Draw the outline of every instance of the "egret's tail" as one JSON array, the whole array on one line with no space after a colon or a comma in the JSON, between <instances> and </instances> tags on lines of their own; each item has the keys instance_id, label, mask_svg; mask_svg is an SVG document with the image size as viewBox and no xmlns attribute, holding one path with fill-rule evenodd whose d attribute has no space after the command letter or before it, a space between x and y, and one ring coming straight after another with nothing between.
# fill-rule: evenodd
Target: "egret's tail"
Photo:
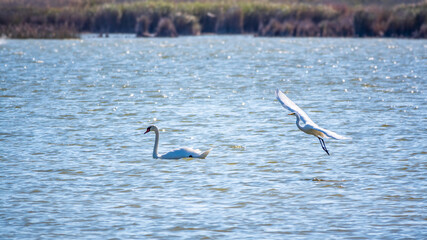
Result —
<instances>
[{"instance_id":1,"label":"egret's tail","mask_svg":"<svg viewBox=\"0 0 427 240\"><path fill-rule=\"evenodd\" d=\"M210 152L213 148L210 149L202 153L200 157L201 159L205 159Z\"/></svg>"},{"instance_id":2,"label":"egret's tail","mask_svg":"<svg viewBox=\"0 0 427 240\"><path fill-rule=\"evenodd\" d=\"M331 131L321 128L323 133L328 137L335 139L345 140L346 139L352 139L349 137L343 136Z\"/></svg>"}]
</instances>

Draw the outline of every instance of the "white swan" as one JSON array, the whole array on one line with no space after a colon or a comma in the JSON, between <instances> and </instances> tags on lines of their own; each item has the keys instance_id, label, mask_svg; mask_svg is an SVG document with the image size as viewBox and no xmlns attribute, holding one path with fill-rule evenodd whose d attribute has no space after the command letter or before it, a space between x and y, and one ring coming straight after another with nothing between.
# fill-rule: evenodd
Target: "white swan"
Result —
<instances>
[{"instance_id":1,"label":"white swan","mask_svg":"<svg viewBox=\"0 0 427 240\"><path fill-rule=\"evenodd\" d=\"M335 139L350 139L340 135L336 133L326 129L320 127L312 121L304 111L300 108L292 101L282 92L276 88L275 94L276 92L276 97L283 107L291 111L290 115L296 115L296 124L299 129L305 133L316 136L319 140L323 150L329 155L330 155L327 149L323 138L327 138L329 137ZM300 122L303 122L304 126L300 126Z\"/></svg>"},{"instance_id":2,"label":"white swan","mask_svg":"<svg viewBox=\"0 0 427 240\"><path fill-rule=\"evenodd\" d=\"M158 155L159 135L159 131L157 127L153 125L149 126L144 134L149 133L147 132L154 131L155 133L155 142L153 152L153 158L158 159L156 158L166 159L170 159L191 158L198 158L205 159L209 153L212 149L212 148L204 152L202 152L198 149L185 148L181 148L173 150L162 155Z\"/></svg>"}]
</instances>

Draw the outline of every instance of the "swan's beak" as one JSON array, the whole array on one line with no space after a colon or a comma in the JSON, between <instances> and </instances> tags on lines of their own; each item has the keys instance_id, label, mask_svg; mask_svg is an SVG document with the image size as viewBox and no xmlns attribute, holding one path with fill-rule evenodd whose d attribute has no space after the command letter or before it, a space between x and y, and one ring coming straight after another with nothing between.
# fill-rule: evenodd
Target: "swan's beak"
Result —
<instances>
[{"instance_id":1,"label":"swan's beak","mask_svg":"<svg viewBox=\"0 0 427 240\"><path fill-rule=\"evenodd\" d=\"M150 133L150 129L147 129L145 133L144 134L148 133L149 131Z\"/></svg>"}]
</instances>

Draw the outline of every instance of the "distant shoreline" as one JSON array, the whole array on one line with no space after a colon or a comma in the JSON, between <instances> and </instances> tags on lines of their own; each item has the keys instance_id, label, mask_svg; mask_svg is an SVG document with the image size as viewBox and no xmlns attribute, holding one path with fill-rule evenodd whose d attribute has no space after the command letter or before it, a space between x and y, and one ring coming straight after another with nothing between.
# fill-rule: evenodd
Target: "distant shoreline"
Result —
<instances>
[{"instance_id":1,"label":"distant shoreline","mask_svg":"<svg viewBox=\"0 0 427 240\"><path fill-rule=\"evenodd\" d=\"M77 37L53 38L11 38L4 36L0 36L0 40L14 40L37 39L44 40L74 40L97 39L151 39L155 40L168 39L176 39L188 37L204 37L215 36L222 37L220 36L229 37L248 37L270 39L295 39L299 38L314 39L326 39L330 38L341 39L391 39L422 40L426 40L427 38L400 37L394 37L374 36L366 37L350 36L346 37L340 36L332 37L310 36L280 36L276 37L264 36L259 36L257 35L244 33L240 34L220 34L210 33L195 35L186 35L174 37L148 37L144 38L138 37L134 34L130 33L112 33L107 37L104 36L100 37L98 33L92 33L86 32L84 33L79 33Z\"/></svg>"},{"instance_id":2,"label":"distant shoreline","mask_svg":"<svg viewBox=\"0 0 427 240\"><path fill-rule=\"evenodd\" d=\"M128 33L113 33L109 34L109 37L100 37L98 33L90 33L87 32L83 33L79 33L79 37L67 38L8 38L4 36L2 38L0 35L0 41L5 40L38 40L76 40L99 39L133 39L162 40L173 39L186 38L190 37L193 38L201 37L199 38L215 36L216 37L247 37L265 39L320 39L357 39L361 40L366 39L385 39L418 40L426 40L426 38L395 37L359 37L355 36L345 37L319 37L315 36L301 37L288 37L290 36L279 37L257 36L253 34L212 34L210 33L206 34L192 35L188 35L180 36L172 38L168 37L156 37L142 38L138 37L134 34Z\"/></svg>"},{"instance_id":3,"label":"distant shoreline","mask_svg":"<svg viewBox=\"0 0 427 240\"><path fill-rule=\"evenodd\" d=\"M252 34L247 33L237 34L220 34L210 33L195 35L188 35L178 36L173 38L165 37L154 37L142 38L138 37L134 34L130 33L113 33L109 34L109 37L100 37L98 33L91 33L85 32L87 33L80 33L80 38L69 38L72 39L81 40L88 39L110 39L108 38L117 39L155 39L159 40L164 39L176 39L188 37L207 37L211 36L220 37L222 36L227 37L248 37L270 39L294 39L298 38L317 39L325 39L329 38L342 39L396 39L419 40L427 40L424 38L400 37L381 37L377 36L367 37L360 37L356 36L342 37L339 36L335 37L325 37L313 36L301 37L295 36L297 37L291 36L272 37L266 36L259 36Z\"/></svg>"},{"instance_id":4,"label":"distant shoreline","mask_svg":"<svg viewBox=\"0 0 427 240\"><path fill-rule=\"evenodd\" d=\"M354 6L341 3L320 4L292 3L276 1L256 1L248 0L226 1L204 1L200 2L184 1L134 1L118 3L92 2L82 0L81 5L61 7L44 7L9 5L2 6L0 0L0 36L19 39L32 38L60 39L69 38L78 38L81 33L95 33L105 37L114 33L123 33L134 34L139 37L167 37L190 36L210 34L245 34L266 37L373 37L396 38L427 38L427 1L414 4L402 4L390 6L372 5L367 6L361 5Z\"/></svg>"}]
</instances>

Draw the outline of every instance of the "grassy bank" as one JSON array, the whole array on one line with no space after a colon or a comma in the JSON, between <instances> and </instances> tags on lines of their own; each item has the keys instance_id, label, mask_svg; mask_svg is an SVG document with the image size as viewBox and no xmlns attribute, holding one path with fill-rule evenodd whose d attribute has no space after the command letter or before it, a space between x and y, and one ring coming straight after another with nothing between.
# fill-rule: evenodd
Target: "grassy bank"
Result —
<instances>
[{"instance_id":1,"label":"grassy bank","mask_svg":"<svg viewBox=\"0 0 427 240\"><path fill-rule=\"evenodd\" d=\"M86 32L109 33L134 33L140 36L164 36L195 35L207 33L224 34L255 34L261 36L320 36L331 37L340 36L349 37L353 36L368 37L404 37L427 38L427 1L411 4L373 4L368 5L356 3L359 1L329 1L327 5L319 1L254 1L250 0L232 1L139 1L87 0L53 1L49 0L17 1L0 0L0 34L12 38L67 38L78 37L79 33Z\"/></svg>"}]
</instances>

